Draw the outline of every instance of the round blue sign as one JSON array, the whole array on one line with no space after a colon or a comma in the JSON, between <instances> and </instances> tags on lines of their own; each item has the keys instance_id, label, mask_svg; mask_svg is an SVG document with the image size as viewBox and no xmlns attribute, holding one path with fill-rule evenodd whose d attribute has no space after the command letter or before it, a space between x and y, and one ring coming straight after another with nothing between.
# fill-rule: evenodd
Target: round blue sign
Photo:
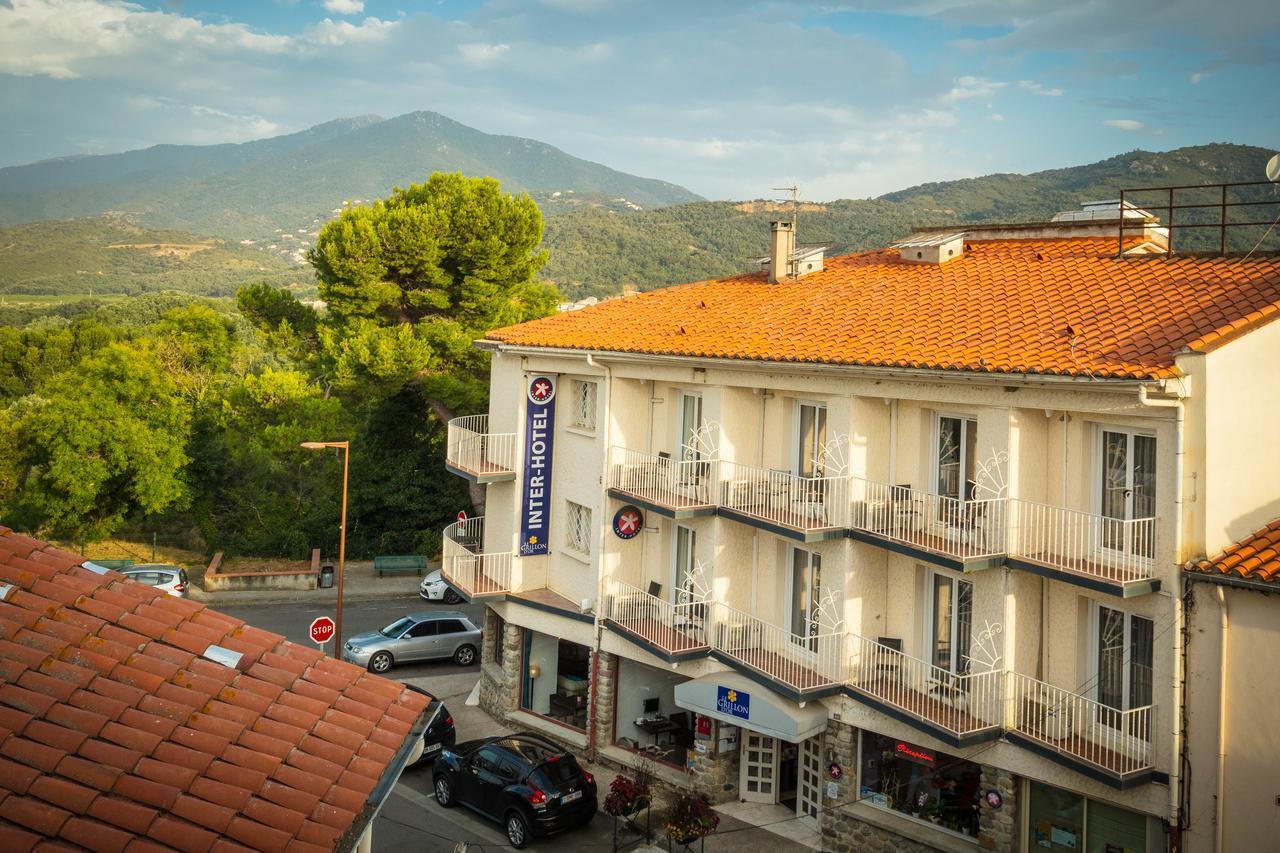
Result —
<instances>
[{"instance_id":1,"label":"round blue sign","mask_svg":"<svg viewBox=\"0 0 1280 853\"><path fill-rule=\"evenodd\" d=\"M613 519L613 530L618 539L629 540L637 536L643 528L644 521L642 511L634 505L625 505L618 510Z\"/></svg>"}]
</instances>

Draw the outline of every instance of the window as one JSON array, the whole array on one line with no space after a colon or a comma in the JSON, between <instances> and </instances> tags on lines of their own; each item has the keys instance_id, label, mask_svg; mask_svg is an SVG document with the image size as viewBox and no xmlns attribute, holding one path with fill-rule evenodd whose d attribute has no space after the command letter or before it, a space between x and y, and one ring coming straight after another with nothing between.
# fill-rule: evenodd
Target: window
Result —
<instances>
[{"instance_id":1,"label":"window","mask_svg":"<svg viewBox=\"0 0 1280 853\"><path fill-rule=\"evenodd\" d=\"M812 651L816 651L817 644L816 637L820 632L819 611L821 560L820 554L799 548L793 548L789 596L790 604L789 608L791 633L797 637L810 639L800 641Z\"/></svg>"},{"instance_id":2,"label":"window","mask_svg":"<svg viewBox=\"0 0 1280 853\"><path fill-rule=\"evenodd\" d=\"M1143 815L1044 784L1032 780L1029 791L1029 843L1026 849L1060 851L1081 850L1091 853L1105 853L1109 851L1130 851L1142 853L1149 850L1148 819Z\"/></svg>"},{"instance_id":3,"label":"window","mask_svg":"<svg viewBox=\"0 0 1280 853\"><path fill-rule=\"evenodd\" d=\"M434 636L440 632L440 623L435 621L424 621L411 628L404 636L407 638L418 638Z\"/></svg>"},{"instance_id":4,"label":"window","mask_svg":"<svg viewBox=\"0 0 1280 853\"><path fill-rule=\"evenodd\" d=\"M927 644L931 661L937 667L958 675L968 674L972 627L973 584L969 581L931 570L928 574L928 600L925 611L929 615Z\"/></svg>"},{"instance_id":5,"label":"window","mask_svg":"<svg viewBox=\"0 0 1280 853\"><path fill-rule=\"evenodd\" d=\"M796 458L796 474L802 477L823 477L826 439L827 411L824 405L817 404L799 403L797 410L798 440Z\"/></svg>"},{"instance_id":6,"label":"window","mask_svg":"<svg viewBox=\"0 0 1280 853\"><path fill-rule=\"evenodd\" d=\"M705 438L703 434L702 396L692 393L680 392L680 461L695 462L703 459Z\"/></svg>"},{"instance_id":7,"label":"window","mask_svg":"<svg viewBox=\"0 0 1280 853\"><path fill-rule=\"evenodd\" d=\"M568 500L566 518L566 548L588 557L591 553L591 509Z\"/></svg>"},{"instance_id":8,"label":"window","mask_svg":"<svg viewBox=\"0 0 1280 853\"><path fill-rule=\"evenodd\" d=\"M572 402L571 427L593 432L596 430L597 418L597 395L598 383L591 381L573 380L572 385Z\"/></svg>"},{"instance_id":9,"label":"window","mask_svg":"<svg viewBox=\"0 0 1280 853\"><path fill-rule=\"evenodd\" d=\"M471 767L479 771L496 773L501 754L495 749L491 747L484 747L476 752L470 761Z\"/></svg>"},{"instance_id":10,"label":"window","mask_svg":"<svg viewBox=\"0 0 1280 853\"><path fill-rule=\"evenodd\" d=\"M439 626L439 633L443 635L448 634L460 633L468 630L460 620L442 620L437 623Z\"/></svg>"},{"instance_id":11,"label":"window","mask_svg":"<svg viewBox=\"0 0 1280 853\"><path fill-rule=\"evenodd\" d=\"M1096 698L1098 702L1117 711L1122 711L1149 706L1152 702L1152 677L1154 626L1152 620L1100 605L1095 605L1096 645L1095 669L1096 679Z\"/></svg>"},{"instance_id":12,"label":"window","mask_svg":"<svg viewBox=\"0 0 1280 853\"><path fill-rule=\"evenodd\" d=\"M675 528L674 578L672 586L673 602L677 604L688 602L694 599L696 591L693 587L695 560L696 535L694 529L678 524Z\"/></svg>"},{"instance_id":13,"label":"window","mask_svg":"<svg viewBox=\"0 0 1280 853\"><path fill-rule=\"evenodd\" d=\"M493 659L496 664L502 665L503 661L503 651L505 643L505 620L494 611L490 611L493 615L493 630L491 636L491 644L493 648Z\"/></svg>"},{"instance_id":14,"label":"window","mask_svg":"<svg viewBox=\"0 0 1280 853\"><path fill-rule=\"evenodd\" d=\"M938 440L935 462L935 494L960 500L972 500L974 496L976 447L976 420L939 415L937 427Z\"/></svg>"},{"instance_id":15,"label":"window","mask_svg":"<svg viewBox=\"0 0 1280 853\"><path fill-rule=\"evenodd\" d=\"M859 799L881 808L886 808L972 838L977 838L980 807L981 769L978 764L903 741L863 730L860 741L860 766Z\"/></svg>"},{"instance_id":16,"label":"window","mask_svg":"<svg viewBox=\"0 0 1280 853\"><path fill-rule=\"evenodd\" d=\"M1099 498L1100 514L1106 518L1101 529L1101 547L1149 558L1154 556L1154 525L1132 525L1132 520L1153 518L1155 513L1156 482L1155 477L1155 437L1131 432L1103 429L1101 433L1099 469L1101 473Z\"/></svg>"}]
</instances>

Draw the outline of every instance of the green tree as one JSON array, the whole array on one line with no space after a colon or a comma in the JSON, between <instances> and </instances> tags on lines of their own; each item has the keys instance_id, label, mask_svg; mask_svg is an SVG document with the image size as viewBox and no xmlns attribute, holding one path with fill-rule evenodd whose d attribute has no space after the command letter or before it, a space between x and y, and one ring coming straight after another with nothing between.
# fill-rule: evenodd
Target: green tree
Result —
<instances>
[{"instance_id":1,"label":"green tree","mask_svg":"<svg viewBox=\"0 0 1280 853\"><path fill-rule=\"evenodd\" d=\"M189 494L185 471L191 412L171 377L160 366L155 348L147 341L134 344L114 343L83 360L77 367L46 382L38 394L25 399L19 409L17 454L24 473L15 498L17 517L39 533L86 542L108 536L132 513L156 513L186 504Z\"/></svg>"}]
</instances>

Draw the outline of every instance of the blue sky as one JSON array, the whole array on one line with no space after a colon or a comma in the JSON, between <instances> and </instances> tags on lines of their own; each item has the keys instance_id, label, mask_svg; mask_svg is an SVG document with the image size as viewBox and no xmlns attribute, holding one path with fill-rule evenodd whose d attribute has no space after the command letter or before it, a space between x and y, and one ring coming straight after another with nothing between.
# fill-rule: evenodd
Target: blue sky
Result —
<instances>
[{"instance_id":1,"label":"blue sky","mask_svg":"<svg viewBox=\"0 0 1280 853\"><path fill-rule=\"evenodd\" d=\"M926 181L1081 164L1138 148L1161 150L1217 140L1280 147L1280 11L1273 0L774 0L447 0L419 3L376 0L259 0L255 2L109 2L105 0L0 0L0 166L77 153L110 153L159 143L220 144L291 132L341 116L434 110L488 132L532 137L617 169L673 181L710 198L771 198L772 188L796 180L805 198L867 197Z\"/></svg>"}]
</instances>

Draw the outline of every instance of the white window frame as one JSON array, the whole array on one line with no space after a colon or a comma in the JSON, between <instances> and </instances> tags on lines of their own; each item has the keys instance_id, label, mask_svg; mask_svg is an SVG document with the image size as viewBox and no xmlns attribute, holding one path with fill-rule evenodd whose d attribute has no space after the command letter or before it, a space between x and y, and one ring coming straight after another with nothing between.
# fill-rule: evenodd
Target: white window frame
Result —
<instances>
[{"instance_id":1,"label":"white window frame","mask_svg":"<svg viewBox=\"0 0 1280 853\"><path fill-rule=\"evenodd\" d=\"M1105 476L1105 433L1114 433L1128 436L1129 465L1126 474L1129 489L1132 490L1132 460L1134 437L1149 437L1155 444L1155 470L1156 513L1153 517L1158 517L1158 502L1161 491L1161 481L1159 475L1159 437L1153 430L1101 423L1094 423L1093 428L1093 447L1091 455L1091 467L1089 511L1100 518L1103 514L1103 500L1102 495ZM1143 557L1129 550L1110 548L1103 542L1102 532L1099 527L1093 546L1097 551L1130 556L1141 559L1153 560L1158 554L1159 541L1153 542L1153 557ZM1130 521L1134 520L1132 494L1127 499L1126 513Z\"/></svg>"},{"instance_id":2,"label":"white window frame","mask_svg":"<svg viewBox=\"0 0 1280 853\"><path fill-rule=\"evenodd\" d=\"M817 561L817 595L813 597L810 606L810 613L807 620L811 625L821 604L821 594L823 586L823 564L822 553L816 549L803 548L796 545L789 545L786 551L787 558L784 603L785 608L784 615L786 631L794 636L805 636L795 634L792 618L794 614L795 596L795 564L796 554L801 553L808 555L809 559L808 566L812 571L813 561ZM798 644L800 649L816 654L816 642ZM819 634L823 626L819 625ZM812 638L812 632L808 632Z\"/></svg>"},{"instance_id":3,"label":"white window frame","mask_svg":"<svg viewBox=\"0 0 1280 853\"><path fill-rule=\"evenodd\" d=\"M824 434L830 427L828 404L824 401L805 399L795 399L793 403L792 428L792 438L790 450L789 470L799 477L805 476L801 462L802 422L802 410L806 407L812 408L821 413ZM814 449L818 455L813 460L814 478L823 478L827 466L826 451L826 441L821 441ZM762 434L761 441L765 440Z\"/></svg>"},{"instance_id":4,"label":"white window frame","mask_svg":"<svg viewBox=\"0 0 1280 853\"><path fill-rule=\"evenodd\" d=\"M1122 712L1132 710L1132 661L1131 657L1132 643L1132 620L1136 617L1152 623L1152 706L1155 702L1155 682L1154 678L1156 621L1150 617L1095 600L1089 599L1088 640L1089 698L1103 705L1099 697L1100 689L1100 654L1099 633L1101 625L1101 608L1124 614L1122 669L1124 682L1122 691L1124 707L1116 710Z\"/></svg>"},{"instance_id":5,"label":"white window frame","mask_svg":"<svg viewBox=\"0 0 1280 853\"><path fill-rule=\"evenodd\" d=\"M686 532L689 538L689 550L687 572L687 577L692 579L696 564L697 535L696 528L678 523L674 525L672 538L671 565L669 591L669 599L674 604L681 604L681 594L686 591L680 585L681 568L679 564L679 558L680 548L679 544L682 531ZM688 599L692 600L692 588Z\"/></svg>"},{"instance_id":6,"label":"white window frame","mask_svg":"<svg viewBox=\"0 0 1280 853\"><path fill-rule=\"evenodd\" d=\"M565 526L565 550L580 557L590 558L591 554L592 524L592 512L591 508L572 501L566 501Z\"/></svg>"},{"instance_id":7,"label":"white window frame","mask_svg":"<svg viewBox=\"0 0 1280 853\"><path fill-rule=\"evenodd\" d=\"M942 419L955 419L965 423L972 423L975 439L975 454L977 450L977 418L972 414L948 411L935 411L933 418L931 444L929 450L930 455L929 478L927 493L937 495L941 469L940 453L941 423ZM965 492L967 483L963 479L968 455L967 444L964 440L964 426L962 425L959 466L962 479L957 498L962 501L969 499ZM975 483L978 475L976 460L974 460L974 477Z\"/></svg>"},{"instance_id":8,"label":"white window frame","mask_svg":"<svg viewBox=\"0 0 1280 853\"><path fill-rule=\"evenodd\" d=\"M945 668L953 674L960 675L965 674L965 669L956 658L960 647L957 634L959 622L955 611L958 606L959 597L956 592L958 583L968 583L970 587L970 629L969 647L972 652L973 611L976 607L976 586L972 580L961 574L941 570L931 567L926 567L923 594L923 615L922 659L935 666L935 611L934 598L935 578L942 577L951 582L953 589L951 623L951 659L950 666ZM968 657L972 662L972 653Z\"/></svg>"},{"instance_id":9,"label":"white window frame","mask_svg":"<svg viewBox=\"0 0 1280 853\"><path fill-rule=\"evenodd\" d=\"M571 383L571 391L572 407L569 428L593 434L597 431L598 415L599 383L591 380L574 379Z\"/></svg>"},{"instance_id":10,"label":"white window frame","mask_svg":"<svg viewBox=\"0 0 1280 853\"><path fill-rule=\"evenodd\" d=\"M685 422L686 400L693 399L697 401L697 422L690 435L697 436L705 427L704 399L702 393L680 389L677 394L677 407L675 447L676 451L673 455L675 462L698 461L702 458L701 448L685 446L684 439L687 424Z\"/></svg>"}]
</instances>

